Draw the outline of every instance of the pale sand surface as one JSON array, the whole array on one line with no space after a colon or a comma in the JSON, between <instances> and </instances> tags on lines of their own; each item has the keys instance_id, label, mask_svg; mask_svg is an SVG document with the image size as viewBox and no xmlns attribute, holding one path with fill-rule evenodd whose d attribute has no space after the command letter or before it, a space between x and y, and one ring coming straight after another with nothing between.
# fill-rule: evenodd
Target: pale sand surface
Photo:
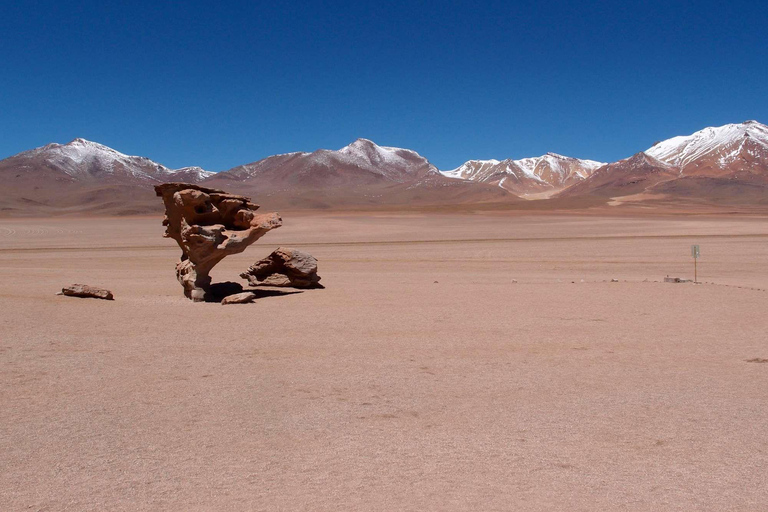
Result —
<instances>
[{"instance_id":1,"label":"pale sand surface","mask_svg":"<svg viewBox=\"0 0 768 512\"><path fill-rule=\"evenodd\" d=\"M614 218L569 216L284 214L285 226L213 269L214 280L239 280L238 273L282 243L304 249L318 257L325 289L262 298L252 305L193 304L184 299L172 271L180 250L161 235L160 219L0 219L0 510L765 510L768 502L768 365L745 361L768 356L768 223L765 218ZM74 282L105 286L116 294L113 302L55 296L57 289ZM666 275L693 277L690 244L701 245L700 280L717 284L679 285L658 283Z\"/></svg>"}]
</instances>

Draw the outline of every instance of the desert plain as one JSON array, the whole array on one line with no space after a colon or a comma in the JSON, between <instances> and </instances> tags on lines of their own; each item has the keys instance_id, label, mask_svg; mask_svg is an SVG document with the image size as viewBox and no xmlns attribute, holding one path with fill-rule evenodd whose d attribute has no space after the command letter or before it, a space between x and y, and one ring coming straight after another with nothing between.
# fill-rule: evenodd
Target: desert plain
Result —
<instances>
[{"instance_id":1,"label":"desert plain","mask_svg":"<svg viewBox=\"0 0 768 512\"><path fill-rule=\"evenodd\" d=\"M373 212L283 212L284 224L239 255L228 257L211 272L215 281L240 281L238 273L280 245L302 249L317 257L324 290L263 290L254 304L225 306L187 301L173 273L180 251L172 240L162 238L161 217L74 217L0 220L0 510L569 510L766 510L768 501L768 217L756 215L657 215ZM72 282L111 288L115 302L65 297L54 294ZM663 283L665 275L693 278L690 244L700 244L699 285Z\"/></svg>"}]
</instances>

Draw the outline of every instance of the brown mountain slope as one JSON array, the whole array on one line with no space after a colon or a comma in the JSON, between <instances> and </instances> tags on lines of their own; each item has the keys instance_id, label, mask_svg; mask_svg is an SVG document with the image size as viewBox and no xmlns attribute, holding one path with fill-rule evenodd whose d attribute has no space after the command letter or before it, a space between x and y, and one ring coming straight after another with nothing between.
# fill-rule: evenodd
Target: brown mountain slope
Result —
<instances>
[{"instance_id":1,"label":"brown mountain slope","mask_svg":"<svg viewBox=\"0 0 768 512\"><path fill-rule=\"evenodd\" d=\"M439 175L430 175L423 178L404 183L372 183L314 187L301 186L276 189L261 186L259 180L236 181L227 179L206 181L204 185L221 187L228 191L248 196L263 207L269 209L382 209L392 208L403 209L433 207L443 207L453 205L515 204L527 202L512 195L496 186L447 178Z\"/></svg>"},{"instance_id":2,"label":"brown mountain slope","mask_svg":"<svg viewBox=\"0 0 768 512\"><path fill-rule=\"evenodd\" d=\"M515 198L500 188L445 177L425 158L411 150L379 146L369 140L360 139L338 151L319 149L311 153L292 153L274 156L249 164L239 166L204 180L206 186L217 187L248 195L256 201L272 208L338 208L435 205L498 202L516 202Z\"/></svg>"},{"instance_id":3,"label":"brown mountain slope","mask_svg":"<svg viewBox=\"0 0 768 512\"><path fill-rule=\"evenodd\" d=\"M655 195L663 195L674 199L680 204L687 202L731 206L768 206L768 180L754 175L737 173L728 177L688 176L673 180L659 183L649 189L649 193Z\"/></svg>"},{"instance_id":4,"label":"brown mountain slope","mask_svg":"<svg viewBox=\"0 0 768 512\"><path fill-rule=\"evenodd\" d=\"M206 182L212 184L225 180L247 182L258 182L263 190L273 191L288 188L297 189L356 186L390 183L404 183L437 173L437 169L426 159L414 151L404 149L379 146L367 139L360 139L337 151L321 149L310 153L294 153L272 156L256 162L239 166L209 178Z\"/></svg>"},{"instance_id":5,"label":"brown mountain slope","mask_svg":"<svg viewBox=\"0 0 768 512\"><path fill-rule=\"evenodd\" d=\"M597 170L586 179L570 187L556 196L562 198L570 198L582 196L594 196L604 198L610 198L638 194L661 182L677 178L680 173L672 166L641 152L627 159L605 165Z\"/></svg>"}]
</instances>

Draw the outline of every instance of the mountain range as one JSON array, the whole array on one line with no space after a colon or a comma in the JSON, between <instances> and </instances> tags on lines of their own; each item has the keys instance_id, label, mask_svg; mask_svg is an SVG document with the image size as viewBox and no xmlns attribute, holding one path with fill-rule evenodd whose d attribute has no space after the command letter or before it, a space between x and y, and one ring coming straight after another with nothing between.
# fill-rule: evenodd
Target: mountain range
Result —
<instances>
[{"instance_id":1,"label":"mountain range","mask_svg":"<svg viewBox=\"0 0 768 512\"><path fill-rule=\"evenodd\" d=\"M768 127L754 120L742 123L706 128L688 136L680 136L656 143L652 147L629 158L605 165L596 170L586 179L560 192L556 197L597 197L610 198L613 204L639 201L644 202L669 202L697 204L752 205L768 205Z\"/></svg>"},{"instance_id":2,"label":"mountain range","mask_svg":"<svg viewBox=\"0 0 768 512\"><path fill-rule=\"evenodd\" d=\"M494 184L520 197L546 197L573 184L586 179L598 168L606 164L599 162L568 157L548 152L546 155L518 160L507 159L502 161L494 160L471 160L456 169L442 172L445 176L478 182Z\"/></svg>"},{"instance_id":3,"label":"mountain range","mask_svg":"<svg viewBox=\"0 0 768 512\"><path fill-rule=\"evenodd\" d=\"M0 195L0 212L9 215L72 213L128 214L157 212L159 208L151 185L174 181L191 182L251 195L255 200L272 208L306 209L463 206L524 209L569 208L630 204L675 206L688 204L768 206L768 127L753 120L741 123L706 128L693 134L664 140L626 159L610 163L573 158L552 153L533 158L497 160L470 160L454 170L441 171L413 150L379 146L367 139L359 139L339 150L321 150L276 155L215 174L196 167L170 169L145 157L129 156L101 144L78 138L66 144L50 144L0 160L0 178L4 193Z\"/></svg>"}]
</instances>

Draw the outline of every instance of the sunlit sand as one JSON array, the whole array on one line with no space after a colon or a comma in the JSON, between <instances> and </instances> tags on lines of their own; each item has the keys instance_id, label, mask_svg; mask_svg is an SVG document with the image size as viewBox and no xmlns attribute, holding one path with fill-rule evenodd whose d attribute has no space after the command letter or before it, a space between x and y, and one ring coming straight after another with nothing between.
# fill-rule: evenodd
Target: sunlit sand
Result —
<instances>
[{"instance_id":1,"label":"sunlit sand","mask_svg":"<svg viewBox=\"0 0 768 512\"><path fill-rule=\"evenodd\" d=\"M9 219L0 221L0 321L0 419L3 498L6 510L151 510L161 508L192 510L551 510L554 502L578 510L649 510L686 508L757 510L768 500L766 412L764 401L768 380L766 337L768 330L768 223L765 218L552 216L400 214L285 214L283 227L266 235L244 253L226 258L212 273L214 281L240 281L237 274L279 245L297 247L317 256L325 289L265 296L246 306L188 302L173 274L180 249L162 236L161 218ZM58 289L77 281L112 289L115 302L55 296ZM699 285L662 283L665 275L692 277L691 244L700 244Z\"/></svg>"}]
</instances>

